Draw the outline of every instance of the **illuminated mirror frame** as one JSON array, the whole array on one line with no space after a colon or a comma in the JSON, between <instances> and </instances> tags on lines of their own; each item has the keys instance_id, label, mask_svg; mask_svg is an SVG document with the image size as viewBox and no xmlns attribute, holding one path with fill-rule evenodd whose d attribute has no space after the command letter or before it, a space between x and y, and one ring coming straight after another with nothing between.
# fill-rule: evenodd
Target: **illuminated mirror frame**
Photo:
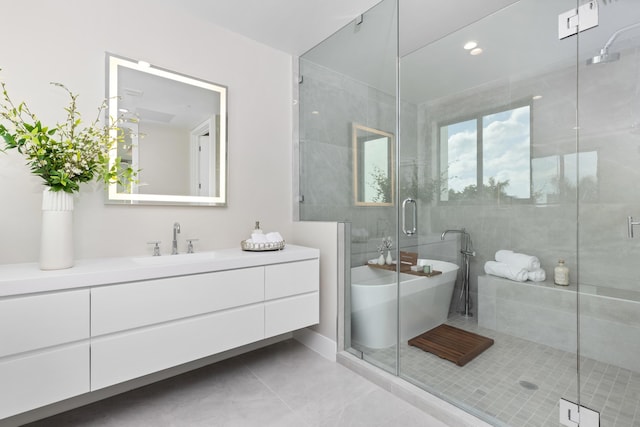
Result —
<instances>
[{"instance_id":1,"label":"illuminated mirror frame","mask_svg":"<svg viewBox=\"0 0 640 427\"><path fill-rule=\"evenodd\" d=\"M394 153L394 135L380 130L353 123L352 128L353 160L353 164L354 202L356 206L393 206L395 195L395 176ZM389 189L390 193L390 200L386 202L369 201L363 200L360 197L365 185L364 168L365 154L365 143L380 139L386 139L386 146L387 158L385 162Z\"/></svg>"},{"instance_id":2,"label":"illuminated mirror frame","mask_svg":"<svg viewBox=\"0 0 640 427\"><path fill-rule=\"evenodd\" d=\"M226 206L227 200L227 87L183 75L153 66L143 61L135 61L107 53L107 95L109 116L108 120L112 123L119 119L118 74L118 67L125 67L145 73L157 76L213 91L219 94L220 102L219 109L220 113L219 140L220 147L219 152L220 161L217 179L219 179L219 196L202 196L159 194L142 194L131 192L126 193L118 192L118 183L111 183L107 188L107 202L119 204L174 205L213 206ZM114 164L118 155L118 148L116 145L109 153L109 162L110 166ZM116 139L118 130L111 129L111 136ZM190 166L185 164L185 168Z\"/></svg>"}]
</instances>

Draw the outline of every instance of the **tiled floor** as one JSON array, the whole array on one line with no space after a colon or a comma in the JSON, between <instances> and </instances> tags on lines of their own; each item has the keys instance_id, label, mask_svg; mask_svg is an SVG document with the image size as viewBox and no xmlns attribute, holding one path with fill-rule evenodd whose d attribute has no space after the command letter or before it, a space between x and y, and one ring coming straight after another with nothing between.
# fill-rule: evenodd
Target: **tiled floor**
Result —
<instances>
[{"instance_id":1,"label":"tiled floor","mask_svg":"<svg viewBox=\"0 0 640 427\"><path fill-rule=\"evenodd\" d=\"M575 354L570 353L486 329L478 328L476 323L459 317L447 323L495 339L494 345L463 367L459 367L450 362L406 344L401 347L400 365L401 375L417 385L452 402L477 416L497 425L520 427L557 427L559 414L558 402L561 396L571 401L577 401L577 371ZM627 427L640 426L640 373L588 359L582 358L580 367L582 395L582 405L601 412L601 427ZM395 358L395 349L364 352L378 364L393 366Z\"/></svg>"},{"instance_id":2,"label":"tiled floor","mask_svg":"<svg viewBox=\"0 0 640 427\"><path fill-rule=\"evenodd\" d=\"M75 427L110 426L125 427L148 426L226 426L251 427L255 426L302 427L306 426L429 427L447 427L440 422L339 364L328 361L295 341L289 340L145 387L50 418L28 425L32 427Z\"/></svg>"}]
</instances>

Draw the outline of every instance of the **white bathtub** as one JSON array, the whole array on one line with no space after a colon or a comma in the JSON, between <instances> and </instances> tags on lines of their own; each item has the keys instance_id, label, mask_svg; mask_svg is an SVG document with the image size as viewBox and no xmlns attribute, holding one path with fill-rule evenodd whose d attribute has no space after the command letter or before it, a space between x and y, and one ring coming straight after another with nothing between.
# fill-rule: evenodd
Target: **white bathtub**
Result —
<instances>
[{"instance_id":1,"label":"white bathtub","mask_svg":"<svg viewBox=\"0 0 640 427\"><path fill-rule=\"evenodd\" d=\"M576 313L579 305L580 321L580 352L581 356L635 371L640 373L640 293L636 291L620 290L600 286L580 285L580 294L576 295L576 286L557 286L550 282L515 282L505 279L482 274L478 279L478 326L490 329L573 353L576 351L577 341Z\"/></svg>"},{"instance_id":2,"label":"white bathtub","mask_svg":"<svg viewBox=\"0 0 640 427\"><path fill-rule=\"evenodd\" d=\"M351 269L351 339L353 343L363 345L369 348L386 348L396 344L397 295L396 272L373 268L365 265ZM443 274L430 277L400 273L400 286L400 340L405 341L446 322L457 273L458 266L453 263L435 260L427 260L434 270L442 271Z\"/></svg>"}]
</instances>

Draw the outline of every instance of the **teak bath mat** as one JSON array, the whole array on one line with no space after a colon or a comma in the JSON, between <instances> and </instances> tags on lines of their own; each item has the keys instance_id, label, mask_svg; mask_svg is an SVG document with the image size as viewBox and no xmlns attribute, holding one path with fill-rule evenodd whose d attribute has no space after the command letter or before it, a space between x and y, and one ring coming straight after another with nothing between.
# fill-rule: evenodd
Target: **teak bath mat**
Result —
<instances>
[{"instance_id":1,"label":"teak bath mat","mask_svg":"<svg viewBox=\"0 0 640 427\"><path fill-rule=\"evenodd\" d=\"M454 363L459 366L463 366L494 344L494 340L486 337L444 324L443 324L409 340L408 344L419 348L424 351L429 352Z\"/></svg>"}]
</instances>

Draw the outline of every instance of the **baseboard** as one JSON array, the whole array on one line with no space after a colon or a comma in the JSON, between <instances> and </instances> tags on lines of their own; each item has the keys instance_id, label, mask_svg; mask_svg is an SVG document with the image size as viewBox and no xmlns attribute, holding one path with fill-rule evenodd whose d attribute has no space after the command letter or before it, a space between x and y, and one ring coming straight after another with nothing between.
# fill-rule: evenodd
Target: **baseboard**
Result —
<instances>
[{"instance_id":1,"label":"baseboard","mask_svg":"<svg viewBox=\"0 0 640 427\"><path fill-rule=\"evenodd\" d=\"M310 329L306 328L293 332L293 338L320 355L329 360L334 362L336 361L337 343L329 338Z\"/></svg>"}]
</instances>

